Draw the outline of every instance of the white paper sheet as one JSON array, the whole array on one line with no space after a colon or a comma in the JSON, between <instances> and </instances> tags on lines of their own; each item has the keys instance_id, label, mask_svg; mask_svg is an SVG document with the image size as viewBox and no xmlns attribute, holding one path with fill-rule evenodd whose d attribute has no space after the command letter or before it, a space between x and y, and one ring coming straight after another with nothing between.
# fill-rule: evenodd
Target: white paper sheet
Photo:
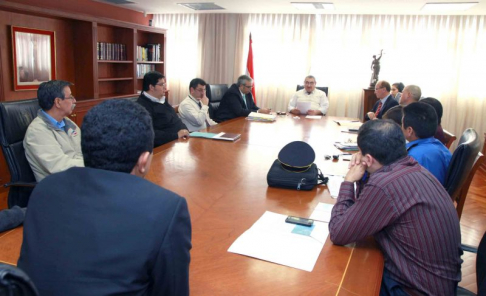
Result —
<instances>
[{"instance_id":1,"label":"white paper sheet","mask_svg":"<svg viewBox=\"0 0 486 296\"><path fill-rule=\"evenodd\" d=\"M309 218L310 219L312 219L326 222L330 222L331 215L332 211L334 205L330 204L322 203L320 201Z\"/></svg>"},{"instance_id":2,"label":"white paper sheet","mask_svg":"<svg viewBox=\"0 0 486 296\"><path fill-rule=\"evenodd\" d=\"M307 113L311 106L311 102L297 102L296 108L300 111L301 114L307 114Z\"/></svg>"},{"instance_id":3,"label":"white paper sheet","mask_svg":"<svg viewBox=\"0 0 486 296\"><path fill-rule=\"evenodd\" d=\"M306 118L309 119L320 119L323 117L320 115L307 115Z\"/></svg>"},{"instance_id":4,"label":"white paper sheet","mask_svg":"<svg viewBox=\"0 0 486 296\"><path fill-rule=\"evenodd\" d=\"M329 191L332 198L336 198L338 197L341 185L341 184L344 180L344 176L338 175L328 175L324 174L324 176L329 178L327 185Z\"/></svg>"},{"instance_id":5,"label":"white paper sheet","mask_svg":"<svg viewBox=\"0 0 486 296\"><path fill-rule=\"evenodd\" d=\"M244 255L311 272L312 271L329 233L327 223L314 221L314 228L309 236L292 233L292 230L299 225L290 224L285 222L287 215L283 215L267 211L262 216L253 226L241 235L229 248L228 252Z\"/></svg>"}]
</instances>

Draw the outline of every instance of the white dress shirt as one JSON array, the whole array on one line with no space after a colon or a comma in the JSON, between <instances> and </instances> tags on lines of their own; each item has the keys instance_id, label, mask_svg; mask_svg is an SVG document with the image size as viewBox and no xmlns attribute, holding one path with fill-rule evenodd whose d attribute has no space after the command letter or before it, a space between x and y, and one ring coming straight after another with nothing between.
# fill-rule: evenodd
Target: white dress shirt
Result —
<instances>
[{"instance_id":1,"label":"white dress shirt","mask_svg":"<svg viewBox=\"0 0 486 296\"><path fill-rule=\"evenodd\" d=\"M190 132L201 130L206 128L206 120L211 126L218 124L210 118L208 110L210 110L208 106L201 103L201 109L199 106L200 101L198 101L191 96L189 94L179 105L179 116Z\"/></svg>"},{"instance_id":2,"label":"white dress shirt","mask_svg":"<svg viewBox=\"0 0 486 296\"><path fill-rule=\"evenodd\" d=\"M325 93L318 89L314 89L314 91L309 94L303 89L296 92L291 99L288 106L288 110L289 112L297 107L297 102L311 102L310 110L318 110L322 112L322 114L326 114L329 106L329 101Z\"/></svg>"}]
</instances>

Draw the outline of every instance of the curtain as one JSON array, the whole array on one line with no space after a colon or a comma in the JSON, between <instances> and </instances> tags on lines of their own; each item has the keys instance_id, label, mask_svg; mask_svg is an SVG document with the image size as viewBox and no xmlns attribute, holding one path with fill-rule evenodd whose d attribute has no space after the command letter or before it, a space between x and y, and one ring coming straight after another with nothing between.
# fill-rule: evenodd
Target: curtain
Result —
<instances>
[{"instance_id":1,"label":"curtain","mask_svg":"<svg viewBox=\"0 0 486 296\"><path fill-rule=\"evenodd\" d=\"M178 104L189 94L189 84L192 79L197 77L200 63L200 51L198 43L199 14L174 14L160 15L154 15L153 22L154 26L167 29L166 44L166 56L165 63L167 86L169 90L169 101L173 106Z\"/></svg>"},{"instance_id":2,"label":"curtain","mask_svg":"<svg viewBox=\"0 0 486 296\"><path fill-rule=\"evenodd\" d=\"M474 127L481 137L486 130L486 124L483 119L486 109L486 92L482 89L480 80L486 76L486 31L485 16L335 15L242 14L205 14L199 16L199 21L193 23L199 30L199 45L203 53L195 64L203 66L198 73L210 83L231 83L241 74L245 73L249 34L252 33L256 91L259 106L271 108L276 111L284 111L298 84L302 84L306 75L315 75L318 86L328 86L330 103L328 115L335 116L359 117L362 111L362 101L363 89L369 86L372 72L371 65L373 55L379 55L382 48L380 79L393 83L415 84L421 87L423 97L434 97L442 102L444 110L442 121L443 127L459 137L466 127ZM168 41L168 50L172 46ZM231 59L235 60L231 68Z\"/></svg>"}]
</instances>

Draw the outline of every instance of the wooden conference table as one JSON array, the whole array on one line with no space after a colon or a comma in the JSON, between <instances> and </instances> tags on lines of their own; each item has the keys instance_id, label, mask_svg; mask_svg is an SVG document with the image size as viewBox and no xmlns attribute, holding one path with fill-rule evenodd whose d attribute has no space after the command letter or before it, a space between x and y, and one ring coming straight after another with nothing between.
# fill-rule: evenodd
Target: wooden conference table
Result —
<instances>
[{"instance_id":1,"label":"wooden conference table","mask_svg":"<svg viewBox=\"0 0 486 296\"><path fill-rule=\"evenodd\" d=\"M332 143L354 136L343 132L333 120L339 118L327 117L316 120L301 118L295 119L289 115L278 117L276 123L249 122L243 118L235 119L210 128L210 132L242 133L241 139L231 142L194 138L172 142L155 149L151 170L147 179L179 194L187 199L192 220L192 243L190 273L190 289L192 295L379 295L383 266L383 257L372 238L346 246L334 246L328 237L312 273L248 257L227 252L230 245L268 210L281 214L308 217L319 202L334 203L326 186L320 186L311 191L300 191L267 187L266 175L281 148L291 141L302 140L308 142L316 152L316 164L325 172L346 171L348 162L325 160L323 155L340 153ZM16 265L22 239L22 227L0 234L0 261Z\"/></svg>"}]
</instances>

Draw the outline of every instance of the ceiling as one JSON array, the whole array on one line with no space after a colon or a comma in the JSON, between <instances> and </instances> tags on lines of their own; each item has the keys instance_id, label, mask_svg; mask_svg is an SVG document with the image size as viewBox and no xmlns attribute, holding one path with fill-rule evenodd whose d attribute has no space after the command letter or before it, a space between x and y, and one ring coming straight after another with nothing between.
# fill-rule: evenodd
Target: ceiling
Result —
<instances>
[{"instance_id":1,"label":"ceiling","mask_svg":"<svg viewBox=\"0 0 486 296\"><path fill-rule=\"evenodd\" d=\"M388 0L325 0L319 2L333 2L335 7L334 11L320 10L316 13L327 14L361 14L416 15L424 14L429 15L433 14L450 15L486 15L486 0ZM309 0L247 0L243 1L235 0L209 0L205 1L189 0L172 1L168 0L128 0L136 3L130 4L113 4L118 6L151 14L176 13L266 13L293 14L315 14L316 12L312 12L300 10L293 7L289 2L312 2ZM431 12L421 12L421 9L426 2L467 2L480 2L470 9L465 11ZM177 5L177 3L197 3L200 2L209 2L225 8L225 10L205 11L199 12ZM100 2L108 2L117 3L125 0L94 0Z\"/></svg>"}]
</instances>

